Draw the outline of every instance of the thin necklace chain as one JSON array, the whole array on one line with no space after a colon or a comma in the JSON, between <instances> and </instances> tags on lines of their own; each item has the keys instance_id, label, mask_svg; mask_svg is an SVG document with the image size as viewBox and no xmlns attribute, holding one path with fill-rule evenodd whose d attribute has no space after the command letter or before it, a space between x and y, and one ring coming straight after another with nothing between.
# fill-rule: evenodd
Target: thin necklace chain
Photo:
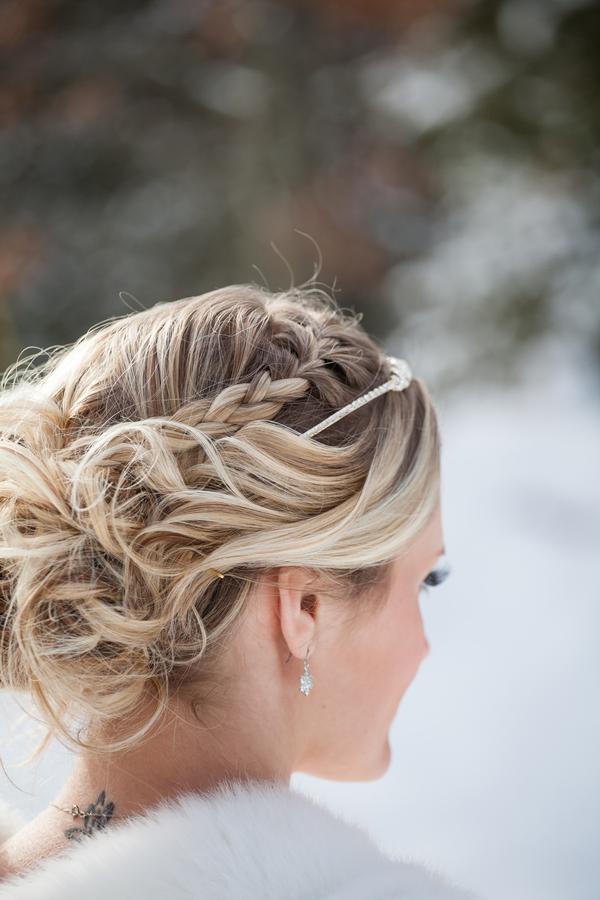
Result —
<instances>
[{"instance_id":1,"label":"thin necklace chain","mask_svg":"<svg viewBox=\"0 0 600 900\"><path fill-rule=\"evenodd\" d=\"M71 814L74 819L79 816L83 818L93 816L106 818L106 812L92 812L82 811L78 805L79 804L75 804L70 808L60 807L52 803L50 805L56 809ZM111 814L110 818L118 818L113 814Z\"/></svg>"}]
</instances>

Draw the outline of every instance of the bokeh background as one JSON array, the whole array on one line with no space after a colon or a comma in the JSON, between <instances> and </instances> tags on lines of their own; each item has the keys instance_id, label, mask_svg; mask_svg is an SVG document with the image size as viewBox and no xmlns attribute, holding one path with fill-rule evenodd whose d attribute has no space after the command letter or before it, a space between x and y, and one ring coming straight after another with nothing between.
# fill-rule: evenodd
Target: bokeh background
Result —
<instances>
[{"instance_id":1,"label":"bokeh background","mask_svg":"<svg viewBox=\"0 0 600 900\"><path fill-rule=\"evenodd\" d=\"M600 5L588 0L158 0L5 0L2 10L0 108L0 370L25 353L72 341L100 320L231 283L257 282L275 291L315 276L343 305L362 311L364 326L392 353L405 356L436 396L443 430L443 515L451 578L422 599L431 651L400 707L391 733L393 762L385 778L370 784L333 783L296 773L292 783L368 829L389 852L423 859L492 900L596 900L600 895L600 608L600 52ZM60 745L29 768L17 765L40 736L13 697L0 697L1 795L30 818L51 799L72 763Z\"/></svg>"}]
</instances>

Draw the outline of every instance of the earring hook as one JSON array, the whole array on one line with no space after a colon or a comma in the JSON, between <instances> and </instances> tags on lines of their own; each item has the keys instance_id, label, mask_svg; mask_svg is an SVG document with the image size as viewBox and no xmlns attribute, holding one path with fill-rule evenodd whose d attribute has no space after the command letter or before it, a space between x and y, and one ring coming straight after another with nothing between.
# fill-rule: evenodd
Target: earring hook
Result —
<instances>
[{"instance_id":1,"label":"earring hook","mask_svg":"<svg viewBox=\"0 0 600 900\"><path fill-rule=\"evenodd\" d=\"M290 651L286 660L285 661L286 665L289 662L292 656L292 651ZM308 659L310 644L307 647L307 649L305 659Z\"/></svg>"}]
</instances>

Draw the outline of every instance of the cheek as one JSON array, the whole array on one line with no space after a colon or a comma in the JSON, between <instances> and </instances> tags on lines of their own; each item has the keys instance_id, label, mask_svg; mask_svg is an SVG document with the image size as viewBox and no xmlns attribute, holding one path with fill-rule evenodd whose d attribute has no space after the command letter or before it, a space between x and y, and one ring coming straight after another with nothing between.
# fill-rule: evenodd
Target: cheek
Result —
<instances>
[{"instance_id":1,"label":"cheek","mask_svg":"<svg viewBox=\"0 0 600 900\"><path fill-rule=\"evenodd\" d=\"M347 699L338 701L345 711L343 715L348 716L347 697L351 696L351 709L349 720L355 712L363 728L365 714L388 719L396 710L400 700L412 681L427 650L423 624L417 598L409 595L392 600L380 613L361 628L357 638L344 644L343 658L336 663L336 670L345 672L344 678L335 680L335 690L339 689Z\"/></svg>"},{"instance_id":2,"label":"cheek","mask_svg":"<svg viewBox=\"0 0 600 900\"><path fill-rule=\"evenodd\" d=\"M424 626L417 596L403 598L398 602L390 606L389 614L381 624L379 642L378 666L382 681L388 684L388 689L391 694L405 691L417 671L420 663L429 650L424 630Z\"/></svg>"}]
</instances>

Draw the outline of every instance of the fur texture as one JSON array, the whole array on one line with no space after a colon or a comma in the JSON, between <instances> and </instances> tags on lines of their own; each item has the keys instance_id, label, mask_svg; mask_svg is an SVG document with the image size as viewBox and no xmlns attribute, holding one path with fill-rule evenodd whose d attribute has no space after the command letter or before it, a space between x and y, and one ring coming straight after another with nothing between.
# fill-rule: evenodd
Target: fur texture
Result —
<instances>
[{"instance_id":1,"label":"fur texture","mask_svg":"<svg viewBox=\"0 0 600 900\"><path fill-rule=\"evenodd\" d=\"M139 816L119 823L115 818L108 827L67 848L60 855L44 860L26 874L0 882L0 900L57 900L77 896L92 900L237 900L469 900L482 900L467 890L460 889L429 866L413 861L385 856L365 831L283 783L229 780L207 793L185 793L158 805ZM23 819L0 801L0 842L23 825Z\"/></svg>"}]
</instances>

